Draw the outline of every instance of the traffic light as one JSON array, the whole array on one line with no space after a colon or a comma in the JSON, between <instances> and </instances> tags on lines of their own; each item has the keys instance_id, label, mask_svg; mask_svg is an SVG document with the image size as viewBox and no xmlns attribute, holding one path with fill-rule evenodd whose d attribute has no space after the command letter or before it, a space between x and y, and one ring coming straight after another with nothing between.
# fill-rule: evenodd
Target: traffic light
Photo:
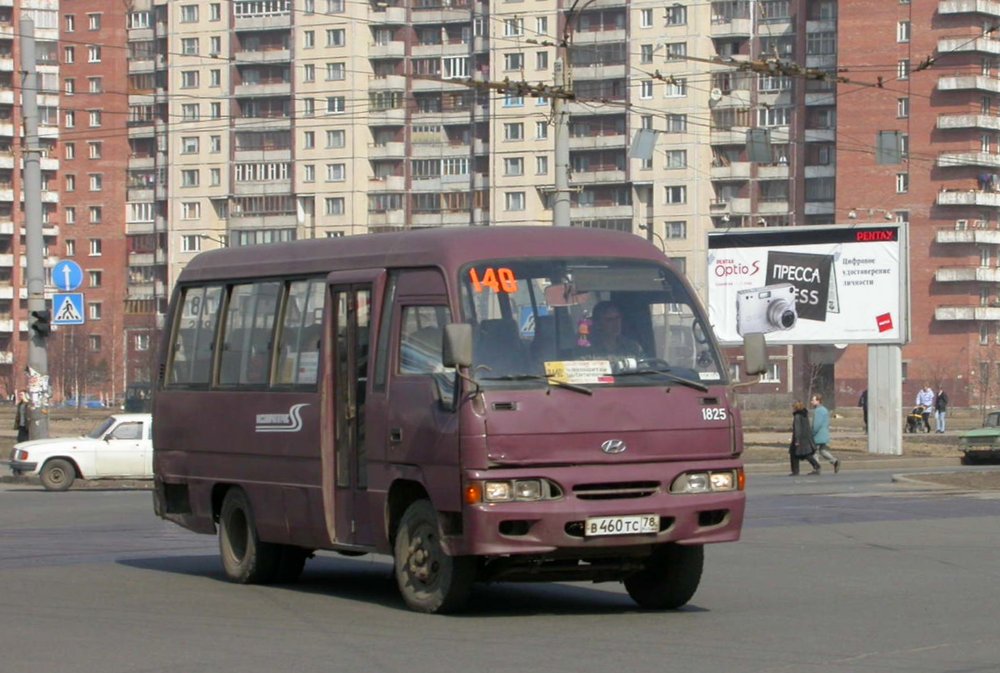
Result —
<instances>
[{"instance_id":1,"label":"traffic light","mask_svg":"<svg viewBox=\"0 0 1000 673\"><path fill-rule=\"evenodd\" d=\"M31 328L38 336L43 338L50 336L52 330L51 319L51 311L47 309L31 311L32 320Z\"/></svg>"}]
</instances>

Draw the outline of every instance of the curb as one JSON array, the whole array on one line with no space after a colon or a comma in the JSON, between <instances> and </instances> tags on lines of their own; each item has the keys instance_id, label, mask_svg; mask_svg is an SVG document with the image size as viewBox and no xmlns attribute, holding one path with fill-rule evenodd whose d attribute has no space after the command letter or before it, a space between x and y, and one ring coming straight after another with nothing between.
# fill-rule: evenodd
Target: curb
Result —
<instances>
[{"instance_id":1,"label":"curb","mask_svg":"<svg viewBox=\"0 0 1000 673\"><path fill-rule=\"evenodd\" d=\"M961 466L961 457L936 457L916 458L898 457L896 458L878 458L842 459L842 465L841 470L848 471L917 468L952 468ZM788 466L787 462L775 463L748 463L744 465L746 473L755 474L778 474L787 472Z\"/></svg>"}]
</instances>

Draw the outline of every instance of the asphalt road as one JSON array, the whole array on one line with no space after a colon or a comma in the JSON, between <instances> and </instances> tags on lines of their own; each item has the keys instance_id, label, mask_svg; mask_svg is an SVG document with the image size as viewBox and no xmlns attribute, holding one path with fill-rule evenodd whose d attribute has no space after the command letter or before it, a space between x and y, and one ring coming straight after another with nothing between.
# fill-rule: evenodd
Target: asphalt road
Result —
<instances>
[{"instance_id":1,"label":"asphalt road","mask_svg":"<svg viewBox=\"0 0 1000 673\"><path fill-rule=\"evenodd\" d=\"M679 612L653 613L638 611L618 585L495 585L478 589L470 613L453 617L425 616L406 611L395 591L385 557L350 559L324 554L309 563L301 583L292 587L242 587L222 580L214 537L195 535L153 517L149 492L85 490L57 493L0 484L0 672L123 673L249 671L441 672L483 668L492 672L665 671L748 673L938 673L1000 669L1000 642L995 635L1000 592L1000 493L959 495L891 481L890 473L857 471L818 479L761 475L750 478L747 526L741 543L708 547L704 582L690 605Z\"/></svg>"}]
</instances>

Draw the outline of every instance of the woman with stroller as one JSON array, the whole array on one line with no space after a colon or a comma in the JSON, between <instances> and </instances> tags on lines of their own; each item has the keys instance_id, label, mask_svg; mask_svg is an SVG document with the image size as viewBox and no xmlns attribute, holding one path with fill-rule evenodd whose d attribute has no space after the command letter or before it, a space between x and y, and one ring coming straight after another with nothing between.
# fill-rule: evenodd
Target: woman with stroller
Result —
<instances>
[{"instance_id":1,"label":"woman with stroller","mask_svg":"<svg viewBox=\"0 0 1000 673\"><path fill-rule=\"evenodd\" d=\"M816 446L813 440L813 435L806 406L800 402L795 402L793 406L793 421L792 436L789 448L791 471L789 476L799 476L799 466L801 459L806 461L814 468L808 475L820 475L820 466L814 457Z\"/></svg>"}]
</instances>

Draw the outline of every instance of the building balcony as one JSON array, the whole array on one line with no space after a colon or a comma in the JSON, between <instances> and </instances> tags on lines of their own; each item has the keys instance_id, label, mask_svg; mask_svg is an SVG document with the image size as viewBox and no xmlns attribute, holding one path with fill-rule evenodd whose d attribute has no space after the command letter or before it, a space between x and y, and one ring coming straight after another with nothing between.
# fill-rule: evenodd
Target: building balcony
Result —
<instances>
[{"instance_id":1,"label":"building balcony","mask_svg":"<svg viewBox=\"0 0 1000 673\"><path fill-rule=\"evenodd\" d=\"M808 93L805 94L805 104L808 106L832 106L836 104L836 98L833 92L818 92Z\"/></svg>"},{"instance_id":2,"label":"building balcony","mask_svg":"<svg viewBox=\"0 0 1000 673\"><path fill-rule=\"evenodd\" d=\"M586 67L574 67L572 74L574 81L583 80L602 80L625 79L627 67L623 64L619 65L601 65Z\"/></svg>"},{"instance_id":3,"label":"building balcony","mask_svg":"<svg viewBox=\"0 0 1000 673\"><path fill-rule=\"evenodd\" d=\"M155 200L155 189L152 187L144 187L142 188L128 188L126 192L128 201L141 202L151 202Z\"/></svg>"},{"instance_id":4,"label":"building balcony","mask_svg":"<svg viewBox=\"0 0 1000 673\"><path fill-rule=\"evenodd\" d=\"M979 167L1000 168L1000 155L996 155L982 152L969 152L965 153L944 153L938 156L936 164L939 167Z\"/></svg>"},{"instance_id":5,"label":"building balcony","mask_svg":"<svg viewBox=\"0 0 1000 673\"><path fill-rule=\"evenodd\" d=\"M291 28L291 15L290 11L277 11L270 13L266 13L251 15L235 16L233 22L234 29L237 31L253 31L286 29Z\"/></svg>"},{"instance_id":6,"label":"building balcony","mask_svg":"<svg viewBox=\"0 0 1000 673\"><path fill-rule=\"evenodd\" d=\"M155 233L156 229L155 225L155 221L141 221L137 222L126 222L126 235L145 234L150 234Z\"/></svg>"},{"instance_id":7,"label":"building balcony","mask_svg":"<svg viewBox=\"0 0 1000 673\"><path fill-rule=\"evenodd\" d=\"M288 162L292 160L292 153L290 149L256 149L252 150L244 149L238 149L233 151L233 160L236 162Z\"/></svg>"},{"instance_id":8,"label":"building balcony","mask_svg":"<svg viewBox=\"0 0 1000 673\"><path fill-rule=\"evenodd\" d=\"M956 38L947 38L938 40L938 53L974 52L992 54L1000 54L1000 39L982 36L972 38L965 36Z\"/></svg>"},{"instance_id":9,"label":"building balcony","mask_svg":"<svg viewBox=\"0 0 1000 673\"><path fill-rule=\"evenodd\" d=\"M934 319L938 321L1000 321L1000 307L984 306L941 306L935 308Z\"/></svg>"},{"instance_id":10,"label":"building balcony","mask_svg":"<svg viewBox=\"0 0 1000 673\"><path fill-rule=\"evenodd\" d=\"M403 228L407 223L406 214L403 209L396 209L377 212L368 212L368 227L396 227Z\"/></svg>"},{"instance_id":11,"label":"building balcony","mask_svg":"<svg viewBox=\"0 0 1000 673\"><path fill-rule=\"evenodd\" d=\"M1000 93L1000 79L981 75L954 75L940 77L937 82L937 89L944 91L975 90Z\"/></svg>"},{"instance_id":12,"label":"building balcony","mask_svg":"<svg viewBox=\"0 0 1000 673\"><path fill-rule=\"evenodd\" d=\"M715 180L725 181L744 180L750 179L751 174L751 162L745 161L738 161L725 166L712 166L710 169L710 179Z\"/></svg>"},{"instance_id":13,"label":"building balcony","mask_svg":"<svg viewBox=\"0 0 1000 673\"><path fill-rule=\"evenodd\" d=\"M758 165L757 176L760 179L777 180L784 179L788 179L790 175L790 170L788 164L780 164L776 165Z\"/></svg>"},{"instance_id":14,"label":"building balcony","mask_svg":"<svg viewBox=\"0 0 1000 673\"><path fill-rule=\"evenodd\" d=\"M373 43L369 45L369 50L368 55L370 59L402 59L405 54L405 43L402 41L392 41L382 44Z\"/></svg>"},{"instance_id":15,"label":"building balcony","mask_svg":"<svg viewBox=\"0 0 1000 673\"><path fill-rule=\"evenodd\" d=\"M937 128L942 130L957 129L984 129L996 131L1000 131L1000 116L967 114L969 115L942 115L937 118Z\"/></svg>"},{"instance_id":16,"label":"building balcony","mask_svg":"<svg viewBox=\"0 0 1000 673\"><path fill-rule=\"evenodd\" d=\"M835 72L838 64L836 54L812 54L806 56L806 67L810 69L816 69L825 70L831 72Z\"/></svg>"},{"instance_id":17,"label":"building balcony","mask_svg":"<svg viewBox=\"0 0 1000 673\"><path fill-rule=\"evenodd\" d=\"M12 268L14 264L14 256L10 253L5 254L0 254L0 267L5 268Z\"/></svg>"},{"instance_id":18,"label":"building balcony","mask_svg":"<svg viewBox=\"0 0 1000 673\"><path fill-rule=\"evenodd\" d=\"M746 145L747 139L747 127L734 127L726 129L712 129L710 132L710 141L712 145L737 145L741 146Z\"/></svg>"},{"instance_id":19,"label":"building balcony","mask_svg":"<svg viewBox=\"0 0 1000 673\"><path fill-rule=\"evenodd\" d=\"M373 178L369 180L369 192L402 192L406 190L405 177L401 176L390 175L380 178Z\"/></svg>"},{"instance_id":20,"label":"building balcony","mask_svg":"<svg viewBox=\"0 0 1000 673\"><path fill-rule=\"evenodd\" d=\"M804 204L804 215L833 215L835 212L835 205L834 201L823 201L818 200L814 201L806 201Z\"/></svg>"},{"instance_id":21,"label":"building balcony","mask_svg":"<svg viewBox=\"0 0 1000 673\"><path fill-rule=\"evenodd\" d=\"M405 91L407 77L400 75L389 75L389 76L370 78L368 81L368 90L373 92L390 91Z\"/></svg>"},{"instance_id":22,"label":"building balcony","mask_svg":"<svg viewBox=\"0 0 1000 673\"><path fill-rule=\"evenodd\" d=\"M11 319L0 319L0 333L9 334L13 332L15 325L15 321Z\"/></svg>"},{"instance_id":23,"label":"building balcony","mask_svg":"<svg viewBox=\"0 0 1000 673\"><path fill-rule=\"evenodd\" d=\"M575 205L570 207L571 217L578 219L620 219L633 217L633 205L585 206Z\"/></svg>"},{"instance_id":24,"label":"building balcony","mask_svg":"<svg viewBox=\"0 0 1000 673\"><path fill-rule=\"evenodd\" d=\"M735 88L730 90L722 95L718 100L711 103L712 108L744 108L751 105L751 90Z\"/></svg>"},{"instance_id":25,"label":"building balcony","mask_svg":"<svg viewBox=\"0 0 1000 673\"><path fill-rule=\"evenodd\" d=\"M589 45L616 43L622 43L627 41L627 35L624 29L614 30L577 31L573 32L572 39L574 47L585 47Z\"/></svg>"},{"instance_id":26,"label":"building balcony","mask_svg":"<svg viewBox=\"0 0 1000 673\"><path fill-rule=\"evenodd\" d=\"M833 163L828 165L807 165L804 169L804 177L808 179L813 178L832 178L836 176L836 167Z\"/></svg>"},{"instance_id":27,"label":"building balcony","mask_svg":"<svg viewBox=\"0 0 1000 673\"><path fill-rule=\"evenodd\" d=\"M237 196L274 195L294 195L294 190L290 179L285 180L257 181L234 182L232 186L232 193Z\"/></svg>"},{"instance_id":28,"label":"building balcony","mask_svg":"<svg viewBox=\"0 0 1000 673\"><path fill-rule=\"evenodd\" d=\"M0 154L0 169L5 169L12 170L14 167L14 158L12 154L2 153L4 154Z\"/></svg>"},{"instance_id":29,"label":"building balcony","mask_svg":"<svg viewBox=\"0 0 1000 673\"><path fill-rule=\"evenodd\" d=\"M569 145L571 150L578 149L584 149L588 150L597 149L615 149L627 147L629 141L626 135L607 134L609 135L570 136Z\"/></svg>"},{"instance_id":30,"label":"building balcony","mask_svg":"<svg viewBox=\"0 0 1000 673\"><path fill-rule=\"evenodd\" d=\"M422 9L414 7L410 13L410 22L414 25L461 23L468 23L470 19L469 9L454 9L446 8L442 7L429 9Z\"/></svg>"},{"instance_id":31,"label":"building balcony","mask_svg":"<svg viewBox=\"0 0 1000 673\"><path fill-rule=\"evenodd\" d=\"M403 126L406 122L406 111L402 108L393 108L382 110L370 110L368 113L368 126L372 127L383 126Z\"/></svg>"},{"instance_id":32,"label":"building balcony","mask_svg":"<svg viewBox=\"0 0 1000 673\"><path fill-rule=\"evenodd\" d=\"M14 127L12 123L8 122L0 122L0 137L12 137L14 134Z\"/></svg>"},{"instance_id":33,"label":"building balcony","mask_svg":"<svg viewBox=\"0 0 1000 673\"><path fill-rule=\"evenodd\" d=\"M148 123L144 123L128 126L128 138L152 138L155 134L155 127L153 122L149 121Z\"/></svg>"},{"instance_id":34,"label":"building balcony","mask_svg":"<svg viewBox=\"0 0 1000 673\"><path fill-rule=\"evenodd\" d=\"M234 128L238 131L256 131L258 132L291 130L291 117L287 116L278 116L276 117L241 117L233 120Z\"/></svg>"},{"instance_id":35,"label":"building balcony","mask_svg":"<svg viewBox=\"0 0 1000 673\"><path fill-rule=\"evenodd\" d=\"M155 61L152 59L128 59L128 70L129 74L151 73L155 71Z\"/></svg>"},{"instance_id":36,"label":"building balcony","mask_svg":"<svg viewBox=\"0 0 1000 673\"><path fill-rule=\"evenodd\" d=\"M787 200L770 200L766 201L762 200L758 202L757 209L757 213L761 215L769 215L788 214L790 211L790 207L789 202Z\"/></svg>"},{"instance_id":37,"label":"building balcony","mask_svg":"<svg viewBox=\"0 0 1000 673\"><path fill-rule=\"evenodd\" d=\"M1000 245L1000 230L978 229L964 230L956 230L944 229L936 232L935 239L935 243L944 244L983 245ZM958 222L965 222L962 219Z\"/></svg>"},{"instance_id":38,"label":"building balcony","mask_svg":"<svg viewBox=\"0 0 1000 673\"><path fill-rule=\"evenodd\" d=\"M594 171L572 171L571 182L575 185L596 185L624 183L627 179L625 170L596 170Z\"/></svg>"},{"instance_id":39,"label":"building balcony","mask_svg":"<svg viewBox=\"0 0 1000 673\"><path fill-rule=\"evenodd\" d=\"M14 68L14 62L13 58L0 58L0 72L13 72Z\"/></svg>"},{"instance_id":40,"label":"building balcony","mask_svg":"<svg viewBox=\"0 0 1000 673\"><path fill-rule=\"evenodd\" d=\"M1000 2L993 0L941 0L938 5L938 13L943 15L958 14L982 14L996 16L1000 16Z\"/></svg>"},{"instance_id":41,"label":"building balcony","mask_svg":"<svg viewBox=\"0 0 1000 673\"><path fill-rule=\"evenodd\" d=\"M234 58L237 65L244 64L261 64L289 62L291 59L291 51L288 49L266 49L268 50L250 51L239 51L235 53Z\"/></svg>"},{"instance_id":42,"label":"building balcony","mask_svg":"<svg viewBox=\"0 0 1000 673\"><path fill-rule=\"evenodd\" d=\"M368 20L370 24L377 26L408 25L407 12L406 7L383 7L373 6L368 15Z\"/></svg>"},{"instance_id":43,"label":"building balcony","mask_svg":"<svg viewBox=\"0 0 1000 673\"><path fill-rule=\"evenodd\" d=\"M14 297L14 288L10 285L0 286L0 300L12 300Z\"/></svg>"},{"instance_id":44,"label":"building balcony","mask_svg":"<svg viewBox=\"0 0 1000 673\"><path fill-rule=\"evenodd\" d=\"M245 83L234 86L234 95L238 97L256 97L289 96L291 93L291 83L287 81L274 81L276 82L253 83Z\"/></svg>"},{"instance_id":45,"label":"building balcony","mask_svg":"<svg viewBox=\"0 0 1000 673\"><path fill-rule=\"evenodd\" d=\"M804 138L806 142L824 142L831 143L836 141L836 129L812 129L806 128Z\"/></svg>"},{"instance_id":46,"label":"building balcony","mask_svg":"<svg viewBox=\"0 0 1000 673\"><path fill-rule=\"evenodd\" d=\"M468 43L458 42L454 43L426 44L416 44L411 47L411 58L419 58L463 57L469 55L470 47Z\"/></svg>"},{"instance_id":47,"label":"building balcony","mask_svg":"<svg viewBox=\"0 0 1000 673\"><path fill-rule=\"evenodd\" d=\"M729 214L734 215L747 215L751 214L751 199L743 197L728 198L716 199L710 202L710 210L713 215Z\"/></svg>"},{"instance_id":48,"label":"building balcony","mask_svg":"<svg viewBox=\"0 0 1000 673\"><path fill-rule=\"evenodd\" d=\"M368 153L369 159L375 160L404 159L406 156L406 147L405 142L389 142L378 144L372 143L368 145L369 149Z\"/></svg>"},{"instance_id":49,"label":"building balcony","mask_svg":"<svg viewBox=\"0 0 1000 673\"><path fill-rule=\"evenodd\" d=\"M605 115L624 116L624 103L627 102L623 99L616 104L600 105L595 106L593 102L571 101L566 101L564 108L567 114L575 116L584 116L591 117L601 115Z\"/></svg>"},{"instance_id":50,"label":"building balcony","mask_svg":"<svg viewBox=\"0 0 1000 673\"><path fill-rule=\"evenodd\" d=\"M434 213L413 213L411 216L412 227L418 227L469 226L471 219L469 211L443 211Z\"/></svg>"},{"instance_id":51,"label":"building balcony","mask_svg":"<svg viewBox=\"0 0 1000 673\"><path fill-rule=\"evenodd\" d=\"M1000 283L1000 269L993 267L943 267L936 270L934 276L936 281L945 283L954 282L967 282Z\"/></svg>"},{"instance_id":52,"label":"building balcony","mask_svg":"<svg viewBox=\"0 0 1000 673\"><path fill-rule=\"evenodd\" d=\"M468 124L471 119L472 108L459 110L427 112L416 111L412 113L412 123L415 125L447 125ZM369 126L373 124L369 121ZM373 116L370 113L369 118Z\"/></svg>"},{"instance_id":53,"label":"building balcony","mask_svg":"<svg viewBox=\"0 0 1000 673\"><path fill-rule=\"evenodd\" d=\"M13 352L9 351L0 351L0 364L7 365L13 364ZM1 6L4 0L0 0L0 4Z\"/></svg>"},{"instance_id":54,"label":"building balcony","mask_svg":"<svg viewBox=\"0 0 1000 673\"><path fill-rule=\"evenodd\" d=\"M957 206L979 206L1000 207L1000 193L975 190L942 190L938 192L936 201L937 205L948 206L952 205Z\"/></svg>"},{"instance_id":55,"label":"building balcony","mask_svg":"<svg viewBox=\"0 0 1000 673\"><path fill-rule=\"evenodd\" d=\"M710 30L710 37L715 38L729 38L742 37L749 38L753 33L752 22L750 18L730 19L725 19L713 18Z\"/></svg>"}]
</instances>

